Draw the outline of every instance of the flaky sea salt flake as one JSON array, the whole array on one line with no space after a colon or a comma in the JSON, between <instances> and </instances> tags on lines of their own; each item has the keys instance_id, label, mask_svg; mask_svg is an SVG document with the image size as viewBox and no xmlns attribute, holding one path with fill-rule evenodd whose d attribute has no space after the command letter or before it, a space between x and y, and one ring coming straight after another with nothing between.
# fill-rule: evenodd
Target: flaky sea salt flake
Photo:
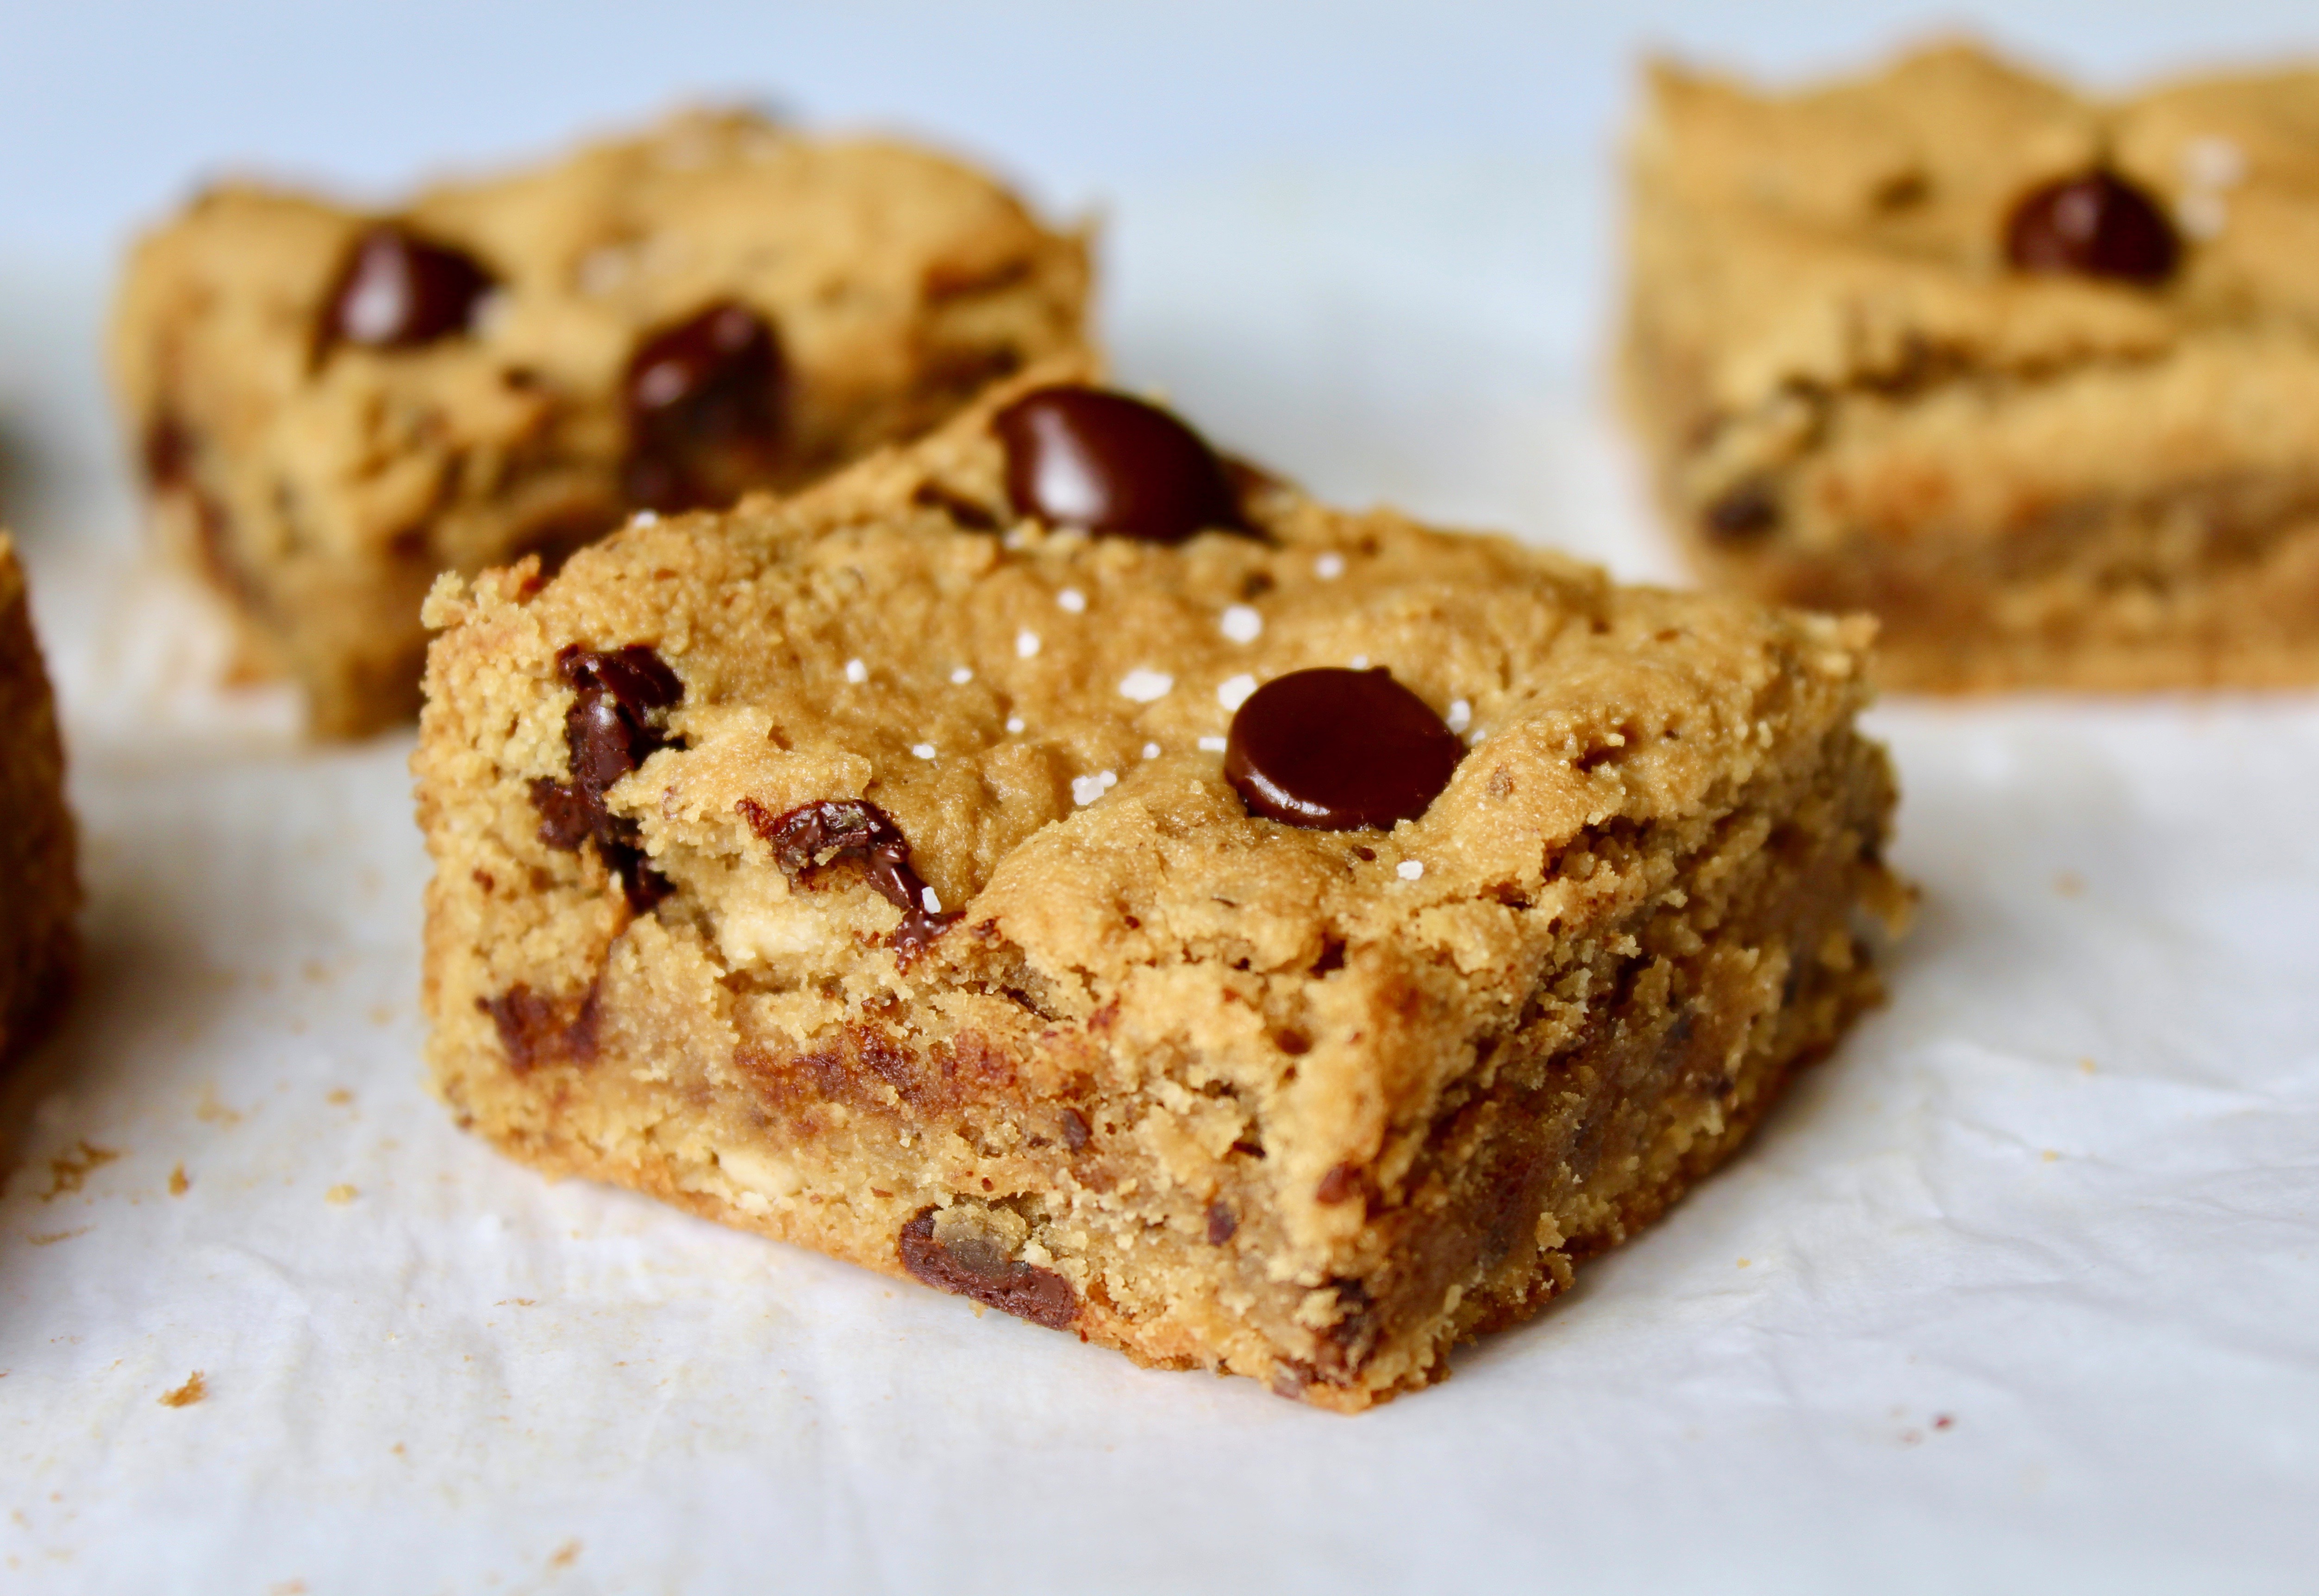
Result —
<instances>
[{"instance_id":1,"label":"flaky sea salt flake","mask_svg":"<svg viewBox=\"0 0 2319 1596\"><path fill-rule=\"evenodd\" d=\"M1168 695L1175 685L1171 675L1144 667L1138 667L1128 673L1119 683L1118 690L1122 696L1139 703L1151 703Z\"/></svg>"}]
</instances>

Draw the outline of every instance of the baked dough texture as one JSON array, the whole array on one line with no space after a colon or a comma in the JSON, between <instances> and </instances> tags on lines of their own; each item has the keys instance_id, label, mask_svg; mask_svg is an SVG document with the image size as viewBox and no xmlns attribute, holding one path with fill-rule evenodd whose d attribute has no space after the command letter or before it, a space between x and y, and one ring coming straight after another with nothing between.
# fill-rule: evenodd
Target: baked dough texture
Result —
<instances>
[{"instance_id":1,"label":"baked dough texture","mask_svg":"<svg viewBox=\"0 0 2319 1596\"><path fill-rule=\"evenodd\" d=\"M80 901L74 831L63 792L63 754L53 699L28 611L24 577L9 536L0 531L0 1067L32 1045L60 1010L72 985L79 954L75 919Z\"/></svg>"},{"instance_id":2,"label":"baked dough texture","mask_svg":"<svg viewBox=\"0 0 2319 1596\"><path fill-rule=\"evenodd\" d=\"M2291 70L2171 83L2122 100L2091 99L1959 43L1921 50L1874 75L1780 95L1663 63L1652 69L1632 146L1623 383L1672 518L1704 577L1780 602L1880 617L1880 680L1909 690L2264 688L2319 681L2319 70ZM2180 236L2180 266L2156 286L2010 268L2004 242L2012 208L2040 185L2096 170L2117 175L2156 200Z\"/></svg>"},{"instance_id":3,"label":"baked dough texture","mask_svg":"<svg viewBox=\"0 0 2319 1596\"><path fill-rule=\"evenodd\" d=\"M1048 228L994 180L956 161L898 142L814 140L749 113L685 113L648 131L510 176L426 188L388 219L281 189L235 182L212 188L137 246L117 299L110 342L114 382L165 540L196 562L243 623L245 668L302 682L319 734L360 735L415 714L426 643L417 611L438 571L475 572L537 552L551 565L636 509L622 473L635 440L622 387L640 347L711 306L736 304L769 326L779 368L778 444L744 462L744 485L793 488L877 446L930 428L988 382L1078 341L1088 278L1084 239ZM335 289L369 229L383 221L465 253L495 280L465 331L408 347L370 347L329 337Z\"/></svg>"},{"instance_id":4,"label":"baked dough texture","mask_svg":"<svg viewBox=\"0 0 2319 1596\"><path fill-rule=\"evenodd\" d=\"M1352 1411L1443 1377L1454 1342L1526 1317L1571 1282L1573 1265L1646 1225L1738 1144L1798 1066L1827 1050L1878 989L1858 915L1896 912L1905 896L1881 861L1894 792L1883 753L1856 733L1871 624L1766 609L1747 599L1615 587L1596 569L1498 538L1431 530L1390 510L1347 514L1268 479L1242 476L1249 535L1205 531L1176 547L1054 529L1014 515L988 418L1017 383L912 446L881 453L800 495L625 528L545 580L532 563L437 586L417 789L436 874L428 896L425 993L433 1084L462 1122L539 1168L629 1185L707 1216L969 1296L1160 1366L1240 1373L1321 1406ZM1466 736L1463 762L1421 816L1385 831L1322 832L1253 818L1221 769L1231 703L1289 670L1383 664ZM555 845L551 798L573 779L568 660L648 648L681 690L658 748L609 791L608 806L665 892L640 909L600 844ZM772 817L859 800L883 811L951 924L922 947L856 862L781 854Z\"/></svg>"}]
</instances>

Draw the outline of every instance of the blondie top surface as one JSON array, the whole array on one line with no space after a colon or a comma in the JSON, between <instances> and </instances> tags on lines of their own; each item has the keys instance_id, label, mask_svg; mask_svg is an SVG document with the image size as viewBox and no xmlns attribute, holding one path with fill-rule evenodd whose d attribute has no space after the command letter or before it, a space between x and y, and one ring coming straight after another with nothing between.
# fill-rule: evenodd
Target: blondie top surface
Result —
<instances>
[{"instance_id":1,"label":"blondie top surface","mask_svg":"<svg viewBox=\"0 0 2319 1596\"><path fill-rule=\"evenodd\" d=\"M24 577L9 535L0 530L0 1065L34 1041L68 994L77 957L74 922L79 901L73 826L64 801L62 749L50 686L31 623Z\"/></svg>"},{"instance_id":2,"label":"blondie top surface","mask_svg":"<svg viewBox=\"0 0 2319 1596\"><path fill-rule=\"evenodd\" d=\"M1922 383L1953 367L2031 376L2087 361L2146 361L2187 338L2224 329L2308 341L2319 328L2319 280L2302 266L2319 239L2319 70L2291 70L2168 84L2125 100L2094 100L1962 43L1921 50L1873 75L1782 95L1659 62L1629 153L1638 187L1683 214L1692 233L1681 300L1656 310L1688 332L1702 402L1719 410L1750 410L1791 383L1826 389Z\"/></svg>"},{"instance_id":3,"label":"blondie top surface","mask_svg":"<svg viewBox=\"0 0 2319 1596\"><path fill-rule=\"evenodd\" d=\"M1234 527L1090 534L1022 510L1025 492L1087 525L1152 509L1112 468L1169 442L1141 435L1030 470L1000 440L1059 398L1048 374L798 497L626 528L543 582L529 566L439 584L418 776L421 816L438 870L429 897L428 993L437 1084L466 1120L543 1166L627 1180L708 1213L1063 1325L1152 1361L1233 1368L1342 1407L1439 1376L1448 1342L1551 1294L1568 1262L1647 1219L1869 992L1845 918L1883 879L1874 858L1890 794L1880 757L1853 734L1868 627L1723 599L1612 587L1597 570L1507 542L1329 509L1255 473L1229 470ZM1708 1096L1643 1190L1614 1189L1520 1258L1518 1282L1417 1278L1430 1229L1498 1237L1493 1267L1535 1217L1536 1181L1425 1186L1447 1113L1493 1073L1491 1036L1588 1033L1587 985L1618 986L1655 1059L1691 996L1608 969L1688 870L1703 901L1800 852L1765 842L1804 814L1830 861L1780 878L1782 900L1809 877L1809 934L1785 922L1743 954L1750 982L1697 995L1705 1076L1752 1059L1743 1108ZM1261 700L1319 672L1322 705L1374 720L1405 755L1383 789L1344 782L1329 753L1261 735ZM1252 771L1318 807L1299 825L1259 816ZM1722 933L1712 918L1666 934L1691 956ZM1781 1030L1784 991L1810 1023Z\"/></svg>"},{"instance_id":4,"label":"blondie top surface","mask_svg":"<svg viewBox=\"0 0 2319 1596\"><path fill-rule=\"evenodd\" d=\"M1087 269L1083 239L1048 229L996 181L956 161L896 141L812 140L750 114L685 113L646 132L502 177L438 185L384 214L241 182L214 186L137 246L114 311L113 375L158 505L185 525L172 529L252 622L254 665L293 668L315 691L320 720L359 730L414 708L422 642L414 615L426 584L439 569L473 571L537 550L551 562L635 510L726 504L748 488L797 486L874 446L933 426L988 382L1079 340Z\"/></svg>"},{"instance_id":5,"label":"blondie top surface","mask_svg":"<svg viewBox=\"0 0 2319 1596\"><path fill-rule=\"evenodd\" d=\"M1936 688L2277 685L2319 677L2319 281L2303 266L2319 242L2319 72L2294 71L2170 85L2125 100L2093 101L1961 45L1921 51L1872 77L1782 96L1661 66L1632 147L1631 277L1624 359L1629 401L1658 455L1665 493L1704 572L1773 600L1881 617L1881 669L1894 685Z\"/></svg>"}]
</instances>

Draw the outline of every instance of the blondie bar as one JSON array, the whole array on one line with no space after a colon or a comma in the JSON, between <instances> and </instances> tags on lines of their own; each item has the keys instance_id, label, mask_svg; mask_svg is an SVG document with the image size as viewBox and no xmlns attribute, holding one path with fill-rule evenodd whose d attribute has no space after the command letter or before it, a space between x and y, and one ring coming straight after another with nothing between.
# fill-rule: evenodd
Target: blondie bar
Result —
<instances>
[{"instance_id":1,"label":"blondie bar","mask_svg":"<svg viewBox=\"0 0 2319 1596\"><path fill-rule=\"evenodd\" d=\"M1959 45L1915 53L1878 76L1782 95L1660 66L1631 152L1631 277L1624 344L1624 383L1673 516L1704 575L1777 601L1880 616L1880 672L1889 685L1941 690L2045 686L2114 690L2319 682L2319 71L2189 81L2116 101L2094 101Z\"/></svg>"},{"instance_id":2,"label":"blondie bar","mask_svg":"<svg viewBox=\"0 0 2319 1596\"><path fill-rule=\"evenodd\" d=\"M1899 902L1880 856L1893 794L1882 752L1855 733L1869 624L1764 609L1750 600L1613 587L1597 570L1495 538L1431 531L1390 511L1346 514L1216 455L1182 421L1060 367L1018 378L917 445L882 453L797 497L628 527L543 580L535 564L439 582L416 775L432 858L425 963L433 1082L462 1121L544 1170L598 1177L1120 1348L1143 1363L1234 1372L1348 1411L1442 1377L1453 1342L1528 1315L1732 1151L1797 1065L1827 1049L1877 988L1854 914Z\"/></svg>"},{"instance_id":3,"label":"blondie bar","mask_svg":"<svg viewBox=\"0 0 2319 1596\"><path fill-rule=\"evenodd\" d=\"M73 826L64 799L62 752L53 699L30 619L23 574L9 537L0 532L0 1066L34 1042L67 997L78 956L75 918L79 903Z\"/></svg>"},{"instance_id":4,"label":"blondie bar","mask_svg":"<svg viewBox=\"0 0 2319 1596\"><path fill-rule=\"evenodd\" d=\"M1049 230L987 176L899 143L813 141L752 115L689 113L645 135L501 179L432 187L392 215L366 214L298 194L237 184L212 189L138 247L113 316L113 365L164 537L195 560L242 620L248 668L302 681L318 732L357 735L415 712L426 641L417 609L438 571L474 572L537 551L549 564L639 509L726 504L748 487L793 487L877 445L925 429L991 380L1078 340L1087 272L1082 239Z\"/></svg>"}]
</instances>

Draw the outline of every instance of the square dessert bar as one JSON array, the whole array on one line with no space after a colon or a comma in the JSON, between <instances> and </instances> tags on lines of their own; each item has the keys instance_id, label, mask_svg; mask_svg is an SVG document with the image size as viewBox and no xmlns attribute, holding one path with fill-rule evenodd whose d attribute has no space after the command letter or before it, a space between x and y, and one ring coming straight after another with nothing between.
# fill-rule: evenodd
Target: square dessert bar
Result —
<instances>
[{"instance_id":1,"label":"square dessert bar","mask_svg":"<svg viewBox=\"0 0 2319 1596\"><path fill-rule=\"evenodd\" d=\"M137 248L113 315L112 363L164 539L194 559L243 623L245 670L296 677L322 735L363 735L416 713L426 639L417 611L436 573L478 571L537 551L550 564L634 512L727 504L746 488L798 486L871 447L930 428L988 382L1079 340L1087 272L1082 239L1049 230L992 179L955 162L899 143L812 141L753 115L686 113L648 133L501 179L431 187L390 216L239 184L212 188Z\"/></svg>"},{"instance_id":2,"label":"square dessert bar","mask_svg":"<svg viewBox=\"0 0 2319 1596\"><path fill-rule=\"evenodd\" d=\"M1894 792L1881 751L1856 733L1869 625L1609 583L1599 571L1500 539L1432 531L1390 511L1345 514L1212 453L1181 421L1061 368L1020 379L917 445L881 454L797 497L632 527L577 555L550 582L531 564L438 584L417 779L433 860L425 963L433 1081L461 1120L539 1168L627 1184L710 1217L926 1283L1161 1365L1244 1373L1317 1404L1351 1411L1441 1377L1454 1341L1523 1318L1570 1282L1573 1264L1645 1225L1737 1145L1795 1067L1827 1049L1876 988L1854 914L1899 902L1880 855Z\"/></svg>"},{"instance_id":3,"label":"square dessert bar","mask_svg":"<svg viewBox=\"0 0 2319 1596\"><path fill-rule=\"evenodd\" d=\"M78 957L75 917L79 903L74 828L64 799L62 751L53 699L29 615L23 574L9 537L0 532L0 1066L37 1041L68 994Z\"/></svg>"},{"instance_id":4,"label":"square dessert bar","mask_svg":"<svg viewBox=\"0 0 2319 1596\"><path fill-rule=\"evenodd\" d=\"M2089 100L1963 46L1921 51L1872 77L1781 95L1661 66L1633 144L1625 384L1673 516L1704 575L1776 601L1881 617L1879 676L1888 685L1942 690L2046 686L2119 690L2319 682L2319 70L2205 79L2112 102Z\"/></svg>"}]
</instances>

